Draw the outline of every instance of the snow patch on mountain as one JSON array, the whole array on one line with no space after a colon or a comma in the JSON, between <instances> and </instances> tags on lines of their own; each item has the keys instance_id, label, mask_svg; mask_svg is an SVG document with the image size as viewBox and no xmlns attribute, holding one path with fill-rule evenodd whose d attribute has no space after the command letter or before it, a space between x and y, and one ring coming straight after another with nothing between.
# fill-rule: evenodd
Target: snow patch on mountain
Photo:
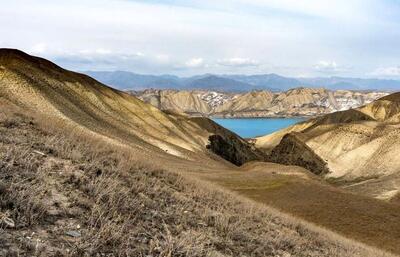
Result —
<instances>
[{"instance_id":1,"label":"snow patch on mountain","mask_svg":"<svg viewBox=\"0 0 400 257\"><path fill-rule=\"evenodd\" d=\"M232 99L232 97L230 94L215 92L216 91L211 91L209 92L205 92L201 93L201 99L205 101L210 106L213 108L220 106Z\"/></svg>"}]
</instances>

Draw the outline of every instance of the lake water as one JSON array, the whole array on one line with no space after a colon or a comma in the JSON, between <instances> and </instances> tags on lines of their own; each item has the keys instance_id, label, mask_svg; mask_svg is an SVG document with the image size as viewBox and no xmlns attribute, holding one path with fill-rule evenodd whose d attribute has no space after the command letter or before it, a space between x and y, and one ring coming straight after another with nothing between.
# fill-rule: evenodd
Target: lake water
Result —
<instances>
[{"instance_id":1,"label":"lake water","mask_svg":"<svg viewBox=\"0 0 400 257\"><path fill-rule=\"evenodd\" d=\"M264 135L269 134L292 125L299 122L305 120L301 118L249 118L231 119L227 119L215 118L214 121L226 128L234 132L244 138L251 138Z\"/></svg>"}]
</instances>

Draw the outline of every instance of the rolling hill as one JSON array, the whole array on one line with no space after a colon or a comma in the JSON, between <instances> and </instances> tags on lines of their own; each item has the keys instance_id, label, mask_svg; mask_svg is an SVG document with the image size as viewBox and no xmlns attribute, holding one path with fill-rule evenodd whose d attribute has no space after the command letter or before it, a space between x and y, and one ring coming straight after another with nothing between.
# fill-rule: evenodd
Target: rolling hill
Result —
<instances>
[{"instance_id":1,"label":"rolling hill","mask_svg":"<svg viewBox=\"0 0 400 257\"><path fill-rule=\"evenodd\" d=\"M2 86L0 90L1 95L13 102L30 109L34 109L47 115L55 116L83 129L87 129L106 136L110 136L131 144L139 150L144 151L151 149L158 151L164 151L181 157L190 159L194 153L205 152L208 139L211 133L198 125L199 123L181 115L167 114L150 105L143 102L129 94L118 91L99 83L88 76L67 71L43 59L32 57L21 52L6 49L1 51L0 55L2 67ZM220 126L218 130L223 137L225 132L230 136L234 135ZM215 127L219 127L210 120L204 119L204 124L210 123ZM237 142L246 144L245 140L238 138Z\"/></svg>"},{"instance_id":2,"label":"rolling hill","mask_svg":"<svg viewBox=\"0 0 400 257\"><path fill-rule=\"evenodd\" d=\"M327 179L338 183L355 192L372 196L377 198L390 200L396 198L400 188L399 180L400 176L400 167L398 145L400 141L400 110L399 106L400 94L396 93L381 98L371 103L356 109L329 114L318 118L309 120L286 129L257 139L257 146L269 151L286 142L280 139L289 133L294 134L318 156L324 160L329 171L324 175ZM280 163L285 163L285 158L282 154ZM299 153L287 152L287 155L295 155Z\"/></svg>"}]
</instances>

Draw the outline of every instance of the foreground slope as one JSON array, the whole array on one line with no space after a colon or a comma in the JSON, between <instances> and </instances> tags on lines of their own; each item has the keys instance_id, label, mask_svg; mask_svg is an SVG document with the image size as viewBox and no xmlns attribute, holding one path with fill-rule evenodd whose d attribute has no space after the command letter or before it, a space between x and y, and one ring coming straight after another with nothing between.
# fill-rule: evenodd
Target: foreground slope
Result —
<instances>
[{"instance_id":1,"label":"foreground slope","mask_svg":"<svg viewBox=\"0 0 400 257\"><path fill-rule=\"evenodd\" d=\"M311 148L313 152L325 161L329 171L326 176L343 183L345 187L356 192L358 191L382 199L390 199L396 196L400 188L400 161L398 157L400 153L398 146L400 142L400 94L396 93L382 98L360 108L331 114L318 118L309 120L286 129L257 139L257 146L266 150L270 150L277 146L285 134L296 132L300 135L304 143ZM288 153L288 155L296 155L296 153Z\"/></svg>"},{"instance_id":2,"label":"foreground slope","mask_svg":"<svg viewBox=\"0 0 400 257\"><path fill-rule=\"evenodd\" d=\"M83 126L108 135L111 130L120 134L125 134L144 144L150 144L166 150L177 151L176 148L185 148L189 150L199 149L204 143L190 136L186 131L191 131L201 135L201 129L188 123L177 124L171 117L133 97L105 86L86 76L64 70L57 66L43 59L31 57L20 52L6 49L0 51L1 76L2 74L0 93L12 101L18 100L21 105L33 108L48 114L56 115L77 125Z\"/></svg>"},{"instance_id":3,"label":"foreground slope","mask_svg":"<svg viewBox=\"0 0 400 257\"><path fill-rule=\"evenodd\" d=\"M10 110L9 106L2 105L0 112L0 229L0 256L164 256L206 256L210 257L233 256L352 256L367 257L391 255L342 238L338 236L295 220L270 209L240 198L228 192L211 187L205 183L153 168L142 162L138 162L137 157L129 148L114 144L89 133L68 134L62 127L45 124L49 120L31 119L18 108Z\"/></svg>"},{"instance_id":4,"label":"foreground slope","mask_svg":"<svg viewBox=\"0 0 400 257\"><path fill-rule=\"evenodd\" d=\"M274 209L275 207L356 240L396 253L400 253L399 240L400 222L398 205L354 195L328 185L305 169L267 163L248 163L239 168L210 153L205 146L210 135L220 135L230 150L234 141L243 146L240 138L206 119L199 118L191 119L181 115L162 112L128 95L111 89L85 76L66 71L42 59L32 57L17 51L2 50L0 81L1 155L1 184L0 188L1 228L6 232L0 241L2 248L21 256L44 255L55 252L62 256L92 256L96 254L172 256L318 256L385 256L386 254L290 218Z\"/></svg>"}]
</instances>

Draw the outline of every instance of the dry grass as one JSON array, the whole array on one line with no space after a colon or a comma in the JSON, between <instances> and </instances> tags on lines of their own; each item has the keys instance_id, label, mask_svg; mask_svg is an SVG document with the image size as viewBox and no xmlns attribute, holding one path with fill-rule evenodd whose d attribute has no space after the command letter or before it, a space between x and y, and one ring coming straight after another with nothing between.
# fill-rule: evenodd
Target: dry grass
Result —
<instances>
[{"instance_id":1,"label":"dry grass","mask_svg":"<svg viewBox=\"0 0 400 257\"><path fill-rule=\"evenodd\" d=\"M54 126L43 126L42 122L2 109L0 117L0 217L11 219L16 223L14 228L7 226L2 221L0 244L0 256L210 256L366 256L390 256L384 253L295 221L268 208L254 203L200 181L187 179L179 175L155 169L137 161L128 148L111 144L98 138L77 132L66 135L58 132ZM66 235L67 231L79 232L77 238Z\"/></svg>"},{"instance_id":2,"label":"dry grass","mask_svg":"<svg viewBox=\"0 0 400 257\"><path fill-rule=\"evenodd\" d=\"M251 171L240 173L225 174L225 178L216 174L212 177L206 178L227 188L235 191L242 195L268 206L272 206L282 211L321 226L358 241L397 253L399 253L400 224L399 205L378 200L363 196L356 195L331 186L316 179L307 179L300 176L286 175L278 167L274 169L277 173L257 172Z\"/></svg>"}]
</instances>

